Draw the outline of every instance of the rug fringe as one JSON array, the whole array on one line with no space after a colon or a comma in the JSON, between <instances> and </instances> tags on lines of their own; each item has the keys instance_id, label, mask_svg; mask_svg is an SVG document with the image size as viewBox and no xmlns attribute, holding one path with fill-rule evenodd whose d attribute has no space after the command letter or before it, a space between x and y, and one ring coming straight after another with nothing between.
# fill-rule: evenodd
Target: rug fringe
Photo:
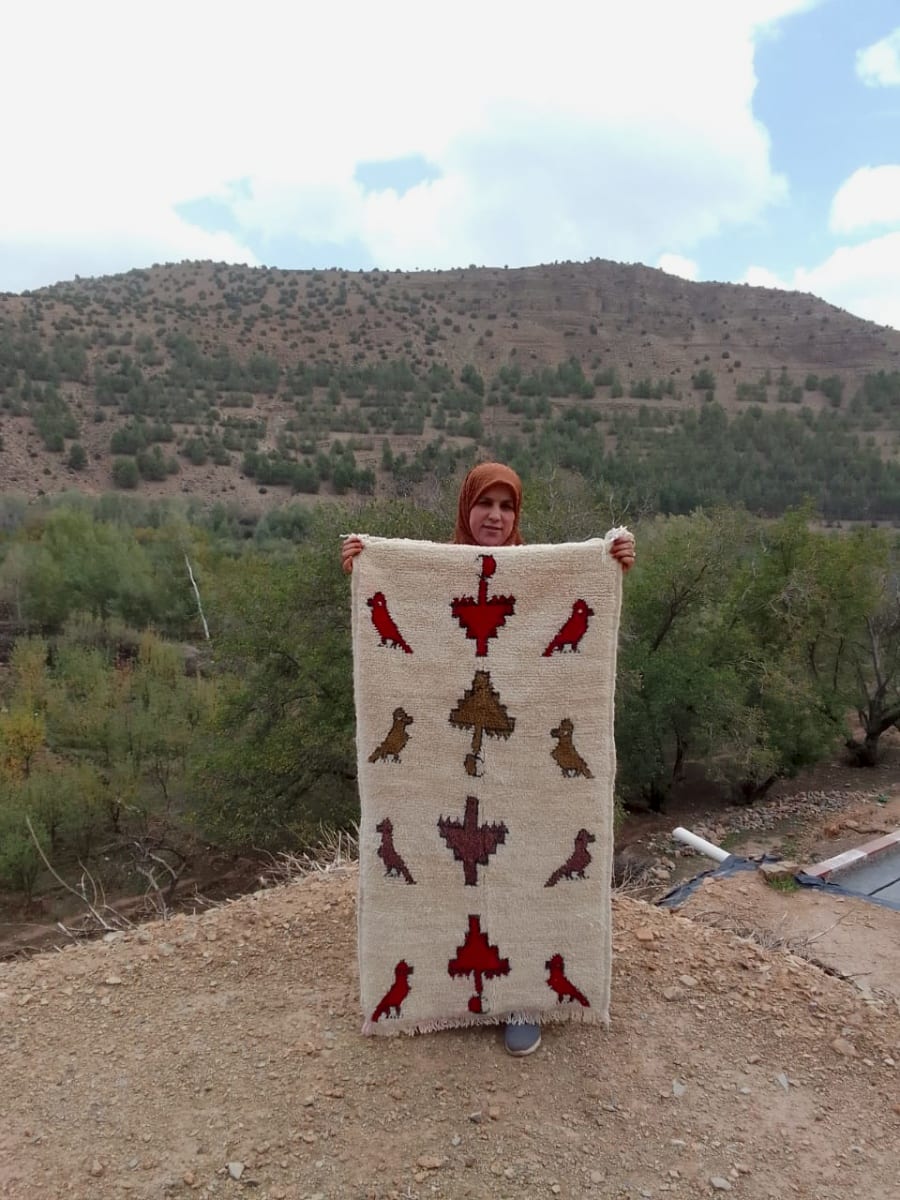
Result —
<instances>
[{"instance_id":1,"label":"rug fringe","mask_svg":"<svg viewBox=\"0 0 900 1200\"><path fill-rule=\"evenodd\" d=\"M421 1021L392 1018L375 1022L368 1019L363 1023L362 1032L363 1036L394 1037L403 1034L409 1036L459 1029L510 1024L556 1024L577 1023L587 1025L599 1025L607 1029L610 1023L608 1014L580 1007L561 1010L535 1010L504 1013L472 1015L446 1018L435 1018Z\"/></svg>"}]
</instances>

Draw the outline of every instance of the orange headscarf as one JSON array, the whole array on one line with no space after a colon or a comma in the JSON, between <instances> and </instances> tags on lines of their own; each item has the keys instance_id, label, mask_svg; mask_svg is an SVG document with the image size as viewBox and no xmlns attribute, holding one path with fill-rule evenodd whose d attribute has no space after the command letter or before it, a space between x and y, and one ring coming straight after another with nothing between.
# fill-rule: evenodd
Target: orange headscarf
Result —
<instances>
[{"instance_id":1,"label":"orange headscarf","mask_svg":"<svg viewBox=\"0 0 900 1200\"><path fill-rule=\"evenodd\" d=\"M455 544L478 545L472 534L469 522L469 514L480 496L494 485L503 485L511 489L514 498L515 516L512 530L504 545L522 545L523 541L519 529L519 519L522 501L522 483L516 472L505 464L487 462L476 465L469 471L460 488L457 517L453 538Z\"/></svg>"}]
</instances>

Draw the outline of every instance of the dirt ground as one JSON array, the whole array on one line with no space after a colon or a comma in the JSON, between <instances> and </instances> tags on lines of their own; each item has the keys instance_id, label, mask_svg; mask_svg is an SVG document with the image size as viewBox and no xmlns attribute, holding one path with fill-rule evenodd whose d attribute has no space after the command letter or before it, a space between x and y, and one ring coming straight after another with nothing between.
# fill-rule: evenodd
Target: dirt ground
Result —
<instances>
[{"instance_id":1,"label":"dirt ground","mask_svg":"<svg viewBox=\"0 0 900 1200\"><path fill-rule=\"evenodd\" d=\"M612 1025L608 1031L580 1026L550 1028L538 1055L511 1060L494 1029L395 1039L361 1038L355 959L355 870L346 868L246 896L197 916L182 915L101 941L0 966L0 1196L18 1200L252 1196L274 1200L435 1200L459 1197L695 1197L730 1192L747 1200L791 1196L822 1200L896 1200L900 1133L900 1003L824 972L795 954L623 896L616 896Z\"/></svg>"},{"instance_id":2,"label":"dirt ground","mask_svg":"<svg viewBox=\"0 0 900 1200\"><path fill-rule=\"evenodd\" d=\"M549 1196L647 1200L733 1193L752 1200L798 1196L818 1200L897 1200L900 1155L900 913L811 891L773 890L754 871L708 881L674 914L621 891L616 894L612 1025L608 1031L578 1026L547 1029L540 1053L524 1061L508 1058L496 1029L386 1040L361 1038L355 956L355 869L344 867L95 941L0 964L0 1195L17 1200L257 1196L264 1200L436 1200ZM689 810L634 824L624 843L672 855L673 866L642 882L641 895L659 894L672 879L702 871L708 861L675 851L666 831L681 821L742 855L783 850L806 866L900 825L898 763L891 757L865 790L846 772L806 779L800 788L750 810Z\"/></svg>"}]
</instances>

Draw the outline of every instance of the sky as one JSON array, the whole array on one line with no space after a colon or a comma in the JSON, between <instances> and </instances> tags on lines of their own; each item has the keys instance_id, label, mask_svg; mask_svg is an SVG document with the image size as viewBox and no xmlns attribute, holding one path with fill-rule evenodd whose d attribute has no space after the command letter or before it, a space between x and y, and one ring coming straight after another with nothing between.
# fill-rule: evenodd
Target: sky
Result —
<instances>
[{"instance_id":1,"label":"sky","mask_svg":"<svg viewBox=\"0 0 900 1200\"><path fill-rule=\"evenodd\" d=\"M5 113L0 198L0 291L18 292L65 280L196 258L289 268L414 269L532 264L598 258L641 263L690 279L741 282L809 291L860 316L900 328L900 3L895 0L558 0L457 0L444 6L422 0L332 0L327 4L273 0L130 0L33 0L5 12L0 108Z\"/></svg>"}]
</instances>

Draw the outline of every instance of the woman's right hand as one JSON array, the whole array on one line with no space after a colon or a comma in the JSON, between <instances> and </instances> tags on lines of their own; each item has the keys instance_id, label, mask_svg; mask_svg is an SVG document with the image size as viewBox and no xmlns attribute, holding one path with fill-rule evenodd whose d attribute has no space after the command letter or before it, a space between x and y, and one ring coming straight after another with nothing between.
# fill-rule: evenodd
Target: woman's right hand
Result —
<instances>
[{"instance_id":1,"label":"woman's right hand","mask_svg":"<svg viewBox=\"0 0 900 1200\"><path fill-rule=\"evenodd\" d=\"M354 558L361 553L364 547L361 538L356 535L351 535L344 540L341 547L341 560L342 568L345 573L351 573L352 571Z\"/></svg>"}]
</instances>

